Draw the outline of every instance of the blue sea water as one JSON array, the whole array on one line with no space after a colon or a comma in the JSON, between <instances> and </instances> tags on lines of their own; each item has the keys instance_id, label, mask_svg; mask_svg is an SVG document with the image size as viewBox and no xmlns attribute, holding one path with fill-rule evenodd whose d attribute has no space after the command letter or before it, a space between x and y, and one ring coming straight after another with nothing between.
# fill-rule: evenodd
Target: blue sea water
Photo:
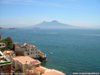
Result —
<instances>
[{"instance_id":1,"label":"blue sea water","mask_svg":"<svg viewBox=\"0 0 100 75\"><path fill-rule=\"evenodd\" d=\"M75 29L57 30L41 30L23 29L17 29L13 30L1 29L0 31L0 35L2 35L4 37L8 37L8 36L12 37L15 42L18 43L29 43L34 44L41 50L46 53L48 60L48 61L45 65L46 67L51 68L57 69L67 74L68 75L72 75L73 72L100 72L100 30L84 29Z\"/></svg>"}]
</instances>

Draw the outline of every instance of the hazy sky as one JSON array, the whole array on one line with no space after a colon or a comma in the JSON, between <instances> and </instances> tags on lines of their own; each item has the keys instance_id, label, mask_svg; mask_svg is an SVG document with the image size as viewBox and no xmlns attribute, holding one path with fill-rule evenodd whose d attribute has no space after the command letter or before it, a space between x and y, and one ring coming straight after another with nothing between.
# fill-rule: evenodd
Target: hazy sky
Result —
<instances>
[{"instance_id":1,"label":"hazy sky","mask_svg":"<svg viewBox=\"0 0 100 75\"><path fill-rule=\"evenodd\" d=\"M5 26L16 27L20 26L18 27L33 25L39 23L43 21L46 21L57 20L63 23L79 26L85 27L89 27L100 28L100 0L0 0L0 26Z\"/></svg>"}]
</instances>

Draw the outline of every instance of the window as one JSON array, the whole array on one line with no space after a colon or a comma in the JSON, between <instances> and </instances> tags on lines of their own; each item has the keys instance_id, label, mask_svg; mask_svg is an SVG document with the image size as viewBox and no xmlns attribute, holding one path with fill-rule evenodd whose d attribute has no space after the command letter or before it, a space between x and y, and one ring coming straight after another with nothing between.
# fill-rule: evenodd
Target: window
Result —
<instances>
[{"instance_id":1,"label":"window","mask_svg":"<svg viewBox=\"0 0 100 75\"><path fill-rule=\"evenodd\" d=\"M2 46L5 46L5 44L2 44Z\"/></svg>"},{"instance_id":2,"label":"window","mask_svg":"<svg viewBox=\"0 0 100 75\"><path fill-rule=\"evenodd\" d=\"M26 54L29 55L29 53Z\"/></svg>"},{"instance_id":3,"label":"window","mask_svg":"<svg viewBox=\"0 0 100 75\"><path fill-rule=\"evenodd\" d=\"M1 53L0 56L2 56Z\"/></svg>"}]
</instances>

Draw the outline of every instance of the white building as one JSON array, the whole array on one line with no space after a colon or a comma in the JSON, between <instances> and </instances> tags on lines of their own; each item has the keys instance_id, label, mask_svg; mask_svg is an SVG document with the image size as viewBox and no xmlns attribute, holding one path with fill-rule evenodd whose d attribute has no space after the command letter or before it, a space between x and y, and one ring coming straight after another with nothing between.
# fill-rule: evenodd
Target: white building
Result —
<instances>
[{"instance_id":1,"label":"white building","mask_svg":"<svg viewBox=\"0 0 100 75\"><path fill-rule=\"evenodd\" d=\"M0 43L0 48L5 48L6 46L6 44L4 43Z\"/></svg>"},{"instance_id":2,"label":"white building","mask_svg":"<svg viewBox=\"0 0 100 75\"><path fill-rule=\"evenodd\" d=\"M36 46L31 44L25 44L27 43L23 44L15 44L15 49L16 55L20 55L29 56L33 58L44 57L45 57L45 54L39 50L38 50Z\"/></svg>"}]
</instances>

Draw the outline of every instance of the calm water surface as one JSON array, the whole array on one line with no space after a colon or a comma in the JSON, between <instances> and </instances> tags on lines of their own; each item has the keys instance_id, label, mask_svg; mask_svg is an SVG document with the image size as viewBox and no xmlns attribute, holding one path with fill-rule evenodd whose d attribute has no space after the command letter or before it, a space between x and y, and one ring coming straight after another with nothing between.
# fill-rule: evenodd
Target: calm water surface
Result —
<instances>
[{"instance_id":1,"label":"calm water surface","mask_svg":"<svg viewBox=\"0 0 100 75\"><path fill-rule=\"evenodd\" d=\"M34 44L40 49L47 54L48 61L45 65L46 67L51 68L57 69L60 70L69 75L72 75L72 72L100 72L100 30L93 30L77 29L59 30L41 30L23 29L16 29L14 30L0 30L0 34L4 37L6 37L11 36L16 43L30 43Z\"/></svg>"}]
</instances>

